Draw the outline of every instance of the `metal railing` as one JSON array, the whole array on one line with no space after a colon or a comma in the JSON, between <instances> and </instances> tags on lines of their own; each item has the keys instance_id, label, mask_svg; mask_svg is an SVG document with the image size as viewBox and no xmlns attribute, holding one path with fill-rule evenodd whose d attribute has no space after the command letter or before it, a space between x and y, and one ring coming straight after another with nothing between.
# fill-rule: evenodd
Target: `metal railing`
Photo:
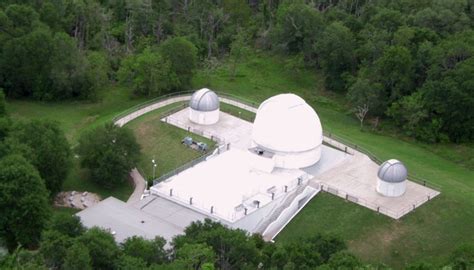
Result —
<instances>
[{"instance_id":1,"label":"metal railing","mask_svg":"<svg viewBox=\"0 0 474 270\"><path fill-rule=\"evenodd\" d=\"M414 210L421 205L437 196L439 193L435 191L432 191L424 196L419 198L415 201L405 206L401 209L397 211L392 210L387 208L358 197L343 190L337 188L329 184L324 182L320 182L321 190L336 196L346 199L346 200L360 205L396 219L398 219L402 217L408 213Z\"/></svg>"},{"instance_id":2,"label":"metal railing","mask_svg":"<svg viewBox=\"0 0 474 270\"><path fill-rule=\"evenodd\" d=\"M180 97L190 97L195 90L186 91L167 94L150 100L143 103L130 108L120 113L113 118L113 122L116 122L132 113L147 107L151 105L156 103L165 101L169 99ZM328 132L324 132L325 136L338 142L354 150L362 153L368 156L371 160L380 165L383 161L370 151L365 148L358 145L354 143L347 139L340 137ZM218 95L218 96L223 97L248 106L257 109L259 104L254 101L249 100L232 94L227 92L215 91ZM436 190L441 192L441 186L430 182L411 173L409 173L409 180ZM339 148L341 147L335 146Z\"/></svg>"}]
</instances>

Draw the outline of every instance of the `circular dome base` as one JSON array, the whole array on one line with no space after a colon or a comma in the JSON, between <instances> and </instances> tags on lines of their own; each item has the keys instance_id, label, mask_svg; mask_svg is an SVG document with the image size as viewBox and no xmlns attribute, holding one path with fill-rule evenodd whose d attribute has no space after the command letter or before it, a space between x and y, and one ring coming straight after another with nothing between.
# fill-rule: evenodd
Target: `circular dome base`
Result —
<instances>
[{"instance_id":1,"label":"circular dome base","mask_svg":"<svg viewBox=\"0 0 474 270\"><path fill-rule=\"evenodd\" d=\"M406 191L406 181L394 183L384 181L378 178L377 179L377 185L376 189L378 193L386 197L399 197L403 195Z\"/></svg>"},{"instance_id":2,"label":"circular dome base","mask_svg":"<svg viewBox=\"0 0 474 270\"><path fill-rule=\"evenodd\" d=\"M212 111L198 111L191 108L189 108L189 120L197 124L202 125L211 125L217 123L219 119L219 113L220 113L219 109Z\"/></svg>"}]
</instances>

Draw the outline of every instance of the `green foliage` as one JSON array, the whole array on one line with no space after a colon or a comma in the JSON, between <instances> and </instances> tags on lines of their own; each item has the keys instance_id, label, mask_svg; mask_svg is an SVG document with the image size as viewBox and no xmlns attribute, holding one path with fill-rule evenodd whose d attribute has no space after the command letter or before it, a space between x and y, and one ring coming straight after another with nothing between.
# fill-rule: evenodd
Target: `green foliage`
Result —
<instances>
[{"instance_id":1,"label":"green foliage","mask_svg":"<svg viewBox=\"0 0 474 270\"><path fill-rule=\"evenodd\" d=\"M328 264L332 269L345 270L358 269L358 268L363 266L361 262L357 257L352 254L345 251L343 251L332 254L328 262Z\"/></svg>"},{"instance_id":2,"label":"green foliage","mask_svg":"<svg viewBox=\"0 0 474 270\"><path fill-rule=\"evenodd\" d=\"M136 95L151 96L158 96L175 89L179 88L179 79L175 72L173 71L171 62L163 57L158 53L149 48L147 48L140 54L124 59L118 72L118 77L120 82L131 87Z\"/></svg>"},{"instance_id":3,"label":"green foliage","mask_svg":"<svg viewBox=\"0 0 474 270\"><path fill-rule=\"evenodd\" d=\"M122 255L119 259L117 265L117 269L124 270L143 270L147 269L147 266L145 261L138 257L134 257L126 255Z\"/></svg>"},{"instance_id":4,"label":"green foliage","mask_svg":"<svg viewBox=\"0 0 474 270\"><path fill-rule=\"evenodd\" d=\"M159 51L163 58L171 64L171 69L174 74L176 74L178 82L176 86L178 90L185 90L190 88L191 84L191 80L194 72L197 66L197 49L194 44L193 44L185 38L181 37L173 37L175 38L170 38L163 42L159 47Z\"/></svg>"},{"instance_id":5,"label":"green foliage","mask_svg":"<svg viewBox=\"0 0 474 270\"><path fill-rule=\"evenodd\" d=\"M80 138L78 152L81 158L81 166L89 170L91 178L96 182L106 187L111 188L126 181L128 175L131 169L135 167L140 154L140 148L131 130L119 127L111 123L104 125L83 134Z\"/></svg>"},{"instance_id":6,"label":"green foliage","mask_svg":"<svg viewBox=\"0 0 474 270\"><path fill-rule=\"evenodd\" d=\"M64 262L65 257L68 250L72 243L70 237L67 236L59 232L51 230L46 230L48 231L43 232L42 239L40 244L40 248L39 250L43 257L47 266L51 268L61 268Z\"/></svg>"},{"instance_id":7,"label":"green foliage","mask_svg":"<svg viewBox=\"0 0 474 270\"><path fill-rule=\"evenodd\" d=\"M50 209L48 203L48 192L36 169L22 157L17 155L12 155L1 158L0 162L0 207L2 214L0 217L0 235L5 241L10 251L14 249L19 244L25 247L35 247L39 241L42 230L45 226L50 213Z\"/></svg>"},{"instance_id":8,"label":"green foliage","mask_svg":"<svg viewBox=\"0 0 474 270\"><path fill-rule=\"evenodd\" d=\"M0 117L4 117L7 114L6 109L5 95L3 90L4 89L0 88Z\"/></svg>"},{"instance_id":9,"label":"green foliage","mask_svg":"<svg viewBox=\"0 0 474 270\"><path fill-rule=\"evenodd\" d=\"M201 243L193 244L188 244L186 243L176 251L176 260L181 262L183 266L189 269L205 269L205 265L210 265L212 266L216 256L214 252L210 247L205 244L199 244Z\"/></svg>"},{"instance_id":10,"label":"green foliage","mask_svg":"<svg viewBox=\"0 0 474 270\"><path fill-rule=\"evenodd\" d=\"M236 68L238 63L243 60L248 56L249 50L249 49L246 43L246 38L245 34L243 30L240 29L234 37L234 39L230 46L230 54L229 56L233 64L232 63L231 70L231 78L234 78L236 74Z\"/></svg>"},{"instance_id":11,"label":"green foliage","mask_svg":"<svg viewBox=\"0 0 474 270\"><path fill-rule=\"evenodd\" d=\"M179 250L185 246L185 244L205 244L212 248L218 259L217 258L216 264L218 268L234 269L240 269L248 265L256 265L259 261L259 254L255 242L250 240L244 231L240 230L231 230L219 223L207 219L203 222L194 222L185 229L185 235L181 235L174 238L173 243L175 250Z\"/></svg>"},{"instance_id":12,"label":"green foliage","mask_svg":"<svg viewBox=\"0 0 474 270\"><path fill-rule=\"evenodd\" d=\"M69 247L64 258L64 269L73 270L88 270L92 269L92 261L90 256L89 251L85 245L79 242L76 242Z\"/></svg>"},{"instance_id":13,"label":"green foliage","mask_svg":"<svg viewBox=\"0 0 474 270\"><path fill-rule=\"evenodd\" d=\"M10 136L19 142L26 145L32 150L29 155L25 155L38 170L41 177L45 182L46 187L50 191L50 195L53 196L61 190L62 185L68 174L71 168L71 155L70 146L66 139L63 131L59 128L59 124L55 122L43 120L34 120L30 122L20 122L13 126Z\"/></svg>"},{"instance_id":14,"label":"green foliage","mask_svg":"<svg viewBox=\"0 0 474 270\"><path fill-rule=\"evenodd\" d=\"M386 99L383 87L380 83L375 82L371 82L370 80L360 77L350 86L347 95L348 100L356 107L359 106L367 105L369 109L369 114L376 115L382 115L386 107L385 103Z\"/></svg>"},{"instance_id":15,"label":"green foliage","mask_svg":"<svg viewBox=\"0 0 474 270\"><path fill-rule=\"evenodd\" d=\"M121 245L124 254L133 257L141 259L144 263L148 265L155 264L161 264L167 262L167 253L164 247L167 241L161 237L157 237L153 240L147 240L141 237L133 236L133 237L126 239Z\"/></svg>"},{"instance_id":16,"label":"green foliage","mask_svg":"<svg viewBox=\"0 0 474 270\"><path fill-rule=\"evenodd\" d=\"M323 28L323 21L321 13L307 5L299 1L289 1L282 4L277 8L276 21L272 34L275 47L289 53L297 53L302 52L305 56L305 58L311 62L313 58L312 51L312 47L315 41L317 41Z\"/></svg>"},{"instance_id":17,"label":"green foliage","mask_svg":"<svg viewBox=\"0 0 474 270\"><path fill-rule=\"evenodd\" d=\"M92 263L93 269L113 269L115 265L120 254L120 250L116 244L114 237L109 233L96 227L91 229L90 229L78 238L79 243L83 244L89 251L89 253Z\"/></svg>"},{"instance_id":18,"label":"green foliage","mask_svg":"<svg viewBox=\"0 0 474 270\"><path fill-rule=\"evenodd\" d=\"M348 28L339 22L334 22L328 26L327 26L316 43L315 49L319 59L320 59L321 65L327 76L326 81L326 87L331 90L342 91L345 87L345 83L342 77L345 73L349 73L353 72L356 64L354 54L356 42L349 28Z\"/></svg>"},{"instance_id":19,"label":"green foliage","mask_svg":"<svg viewBox=\"0 0 474 270\"><path fill-rule=\"evenodd\" d=\"M465 270L470 269L474 267L474 246L471 242L471 244L464 244L457 248L453 253L450 260L450 266L451 266L453 270Z\"/></svg>"},{"instance_id":20,"label":"green foliage","mask_svg":"<svg viewBox=\"0 0 474 270\"><path fill-rule=\"evenodd\" d=\"M81 235L85 232L85 229L81 222L79 217L68 213L56 213L52 218L50 223L48 227L50 230L55 231L67 236L72 237L77 237Z\"/></svg>"}]
</instances>

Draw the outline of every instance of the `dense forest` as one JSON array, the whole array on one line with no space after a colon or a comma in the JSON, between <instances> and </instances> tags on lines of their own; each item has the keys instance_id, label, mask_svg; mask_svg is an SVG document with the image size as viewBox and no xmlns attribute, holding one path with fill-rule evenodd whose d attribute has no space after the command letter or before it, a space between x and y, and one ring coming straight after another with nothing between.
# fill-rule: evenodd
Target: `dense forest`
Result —
<instances>
[{"instance_id":1,"label":"dense forest","mask_svg":"<svg viewBox=\"0 0 474 270\"><path fill-rule=\"evenodd\" d=\"M33 0L23 1L5 0L0 3L0 85L8 97L45 100L80 99L94 99L104 84L118 82L133 88L135 95L156 96L173 91L188 90L195 68L212 69L213 65L228 56L237 63L247 49L268 51L288 56L288 70L310 69L324 73L327 90L346 95L359 120L370 119L376 126L380 119L390 120L408 135L429 142L466 142L474 140L474 61L472 57L474 53L474 1L465 0L381 1L359 0L301 0L289 1L267 0L112 0Z\"/></svg>"}]
</instances>

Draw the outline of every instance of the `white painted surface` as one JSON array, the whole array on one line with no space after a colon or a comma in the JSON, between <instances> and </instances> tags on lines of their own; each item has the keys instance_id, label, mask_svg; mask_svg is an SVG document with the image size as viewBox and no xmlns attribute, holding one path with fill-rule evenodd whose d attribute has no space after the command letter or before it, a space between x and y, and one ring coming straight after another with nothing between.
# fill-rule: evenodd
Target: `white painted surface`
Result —
<instances>
[{"instance_id":1,"label":"white painted surface","mask_svg":"<svg viewBox=\"0 0 474 270\"><path fill-rule=\"evenodd\" d=\"M173 177L152 187L150 192L198 209L209 214L213 206L213 214L229 222L234 222L245 216L245 208L247 208L247 215L258 210L253 201L260 201L260 209L272 201L272 194L267 190L274 188L274 199L285 194L285 185L288 192L296 188L298 184L298 177L308 178L307 174L300 170L290 170L278 169L268 173L254 169L252 165L251 152L234 148L228 151L188 169ZM172 196L170 196L170 190L172 190ZM192 197L192 205L189 204ZM240 204L242 209L238 209Z\"/></svg>"},{"instance_id":2,"label":"white painted surface","mask_svg":"<svg viewBox=\"0 0 474 270\"><path fill-rule=\"evenodd\" d=\"M278 218L269 225L262 234L265 239L269 239L273 240L284 228L299 212L320 190L309 186L307 186L302 193L298 195L288 207L282 211Z\"/></svg>"},{"instance_id":3,"label":"white painted surface","mask_svg":"<svg viewBox=\"0 0 474 270\"><path fill-rule=\"evenodd\" d=\"M252 132L252 140L257 144L267 149L282 152L304 152L315 148L321 145L322 141L322 129L319 118L315 111L301 98L293 94L281 94L268 99L261 104L257 112Z\"/></svg>"},{"instance_id":4,"label":"white painted surface","mask_svg":"<svg viewBox=\"0 0 474 270\"><path fill-rule=\"evenodd\" d=\"M275 153L275 166L283 168L292 169L306 167L314 164L319 161L321 152L320 148L323 139L322 130L319 118L315 111L301 98L293 94L281 94L268 99L261 104L257 112L252 131L252 145L258 146L265 150Z\"/></svg>"},{"instance_id":5,"label":"white painted surface","mask_svg":"<svg viewBox=\"0 0 474 270\"><path fill-rule=\"evenodd\" d=\"M212 111L200 111L189 108L189 120L197 124L202 125L211 125L217 123L219 119L219 113L220 115L219 109Z\"/></svg>"},{"instance_id":6,"label":"white painted surface","mask_svg":"<svg viewBox=\"0 0 474 270\"><path fill-rule=\"evenodd\" d=\"M382 195L388 197L398 197L403 195L406 191L406 181L401 182L397 183L393 183L387 182L382 180L377 177L377 188L376 186L377 192L378 192Z\"/></svg>"}]
</instances>

